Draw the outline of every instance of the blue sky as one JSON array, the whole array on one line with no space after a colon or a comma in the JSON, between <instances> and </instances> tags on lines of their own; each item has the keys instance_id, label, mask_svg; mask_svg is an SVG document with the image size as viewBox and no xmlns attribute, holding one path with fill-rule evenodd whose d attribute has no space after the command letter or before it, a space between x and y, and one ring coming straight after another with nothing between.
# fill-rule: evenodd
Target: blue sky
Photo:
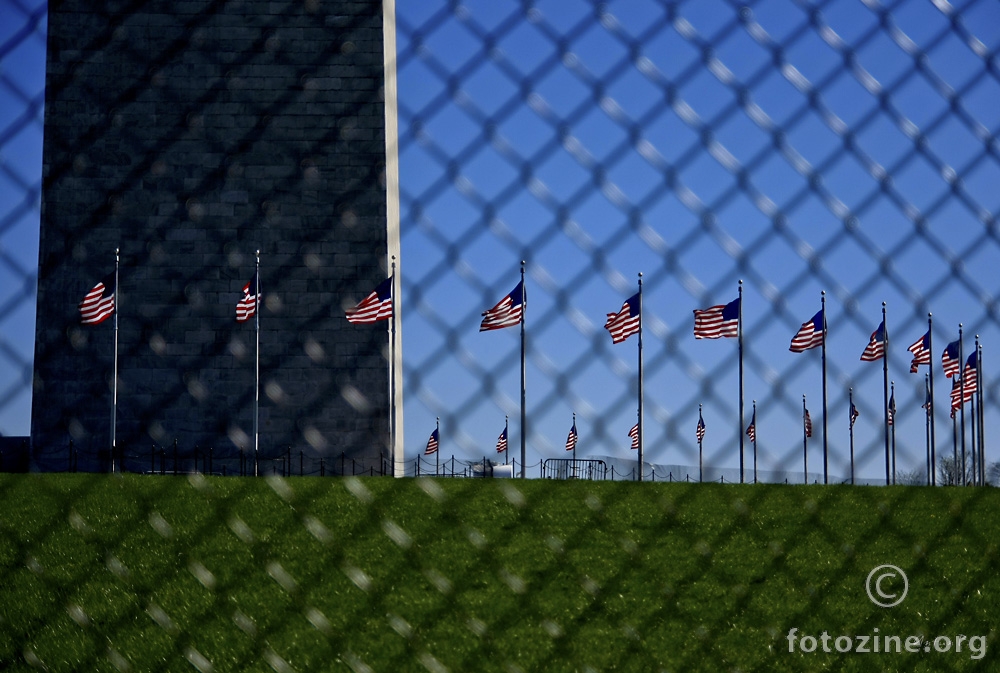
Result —
<instances>
[{"instance_id":1,"label":"blue sky","mask_svg":"<svg viewBox=\"0 0 1000 673\"><path fill-rule=\"evenodd\" d=\"M478 333L479 315L515 286L521 259L529 261L528 463L561 457L574 411L580 435L578 455L631 458L627 433L635 418L636 339L614 346L601 325L635 290L637 272L644 272L645 442L647 461L695 465L698 404L704 404L706 462L735 468L738 425L736 340L695 341L692 310L732 300L744 279L746 419L756 398L761 468L801 469L801 400L805 393L817 431L810 445L810 470L821 465L820 352L790 353L787 346L799 325L819 310L820 290L827 290L831 474L847 474L847 389L853 386L862 415L855 429L861 475L882 476L882 365L858 361L886 301L891 341L890 375L896 382L898 467L909 471L924 464L923 374L909 375L907 346L925 332L927 310L935 312L935 361L963 321L970 350L976 333L982 336L989 376L992 343L1000 343L998 251L1000 83L997 78L1000 6L989 0L954 4L908 0L890 5L839 0L816 4L763 0L743 6L717 0L594 2L567 0L538 1L526 14L520 1L397 2L399 69L406 454L416 456L441 416L441 457L490 458L506 414L511 415L511 447L520 446L518 330ZM26 0L2 0L0 13L0 288L0 433L26 434L33 330L33 278L36 262L45 20L34 22ZM938 448L951 452L947 383L937 368ZM994 427L998 409L991 405L986 427Z\"/></svg>"},{"instance_id":2,"label":"blue sky","mask_svg":"<svg viewBox=\"0 0 1000 673\"><path fill-rule=\"evenodd\" d=\"M441 414L443 454L488 455L507 412L517 421L518 332L478 334L478 316L516 283L519 259L529 260L529 463L560 456L573 411L578 412L579 454L629 457L627 432L635 416L635 339L614 347L602 328L604 317L634 291L637 271L645 274L646 458L657 463L695 464L697 405L703 402L712 464L736 466L737 426L736 343L694 341L691 310L735 299L738 279L745 279L746 406L756 397L762 465L798 470L801 463L801 395L819 423L821 394L819 353L791 354L787 347L798 326L818 310L821 289L828 291L831 472L847 472L847 389L853 386L861 413L855 443L865 475L882 474L882 366L858 361L886 301L892 345L890 376L896 381L898 466L905 471L920 466L924 452L923 375L909 375L907 346L925 331L927 310L936 312L935 350L956 337L959 321L988 344L996 340L996 153L983 150L1000 125L1000 86L983 59L996 60L1000 23L996 4L900 3L889 11L874 3L830 2L817 6L763 0L744 12L728 2L649 3L539 2L525 18L518 2L466 2L455 12L433 3L403 3L398 7L404 272L404 353L408 378L407 451L418 451ZM950 449L945 380L938 374L938 445ZM810 448L812 468L820 465L818 430Z\"/></svg>"}]
</instances>

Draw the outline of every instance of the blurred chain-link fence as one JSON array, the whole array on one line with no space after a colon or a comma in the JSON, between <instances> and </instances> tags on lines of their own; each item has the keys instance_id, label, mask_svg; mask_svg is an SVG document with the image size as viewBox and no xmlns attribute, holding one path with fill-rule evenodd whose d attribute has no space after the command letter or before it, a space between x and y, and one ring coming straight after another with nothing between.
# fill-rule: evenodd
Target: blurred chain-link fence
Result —
<instances>
[{"instance_id":1,"label":"blurred chain-link fence","mask_svg":"<svg viewBox=\"0 0 1000 673\"><path fill-rule=\"evenodd\" d=\"M828 292L830 469L840 481L848 477L848 395L851 388L861 417L855 430L860 473L877 480L881 461L881 388L878 368L856 361L888 302L891 375L896 388L898 469L913 479L926 471L923 374L911 377L905 347L923 333L927 312L935 312L935 350L957 338L958 323L984 343L986 419L994 418L988 348L997 335L995 186L1000 175L995 135L998 126L997 9L991 2L649 3L402 3L397 7L406 405L406 460L422 452L436 415L444 418L441 453L472 465L489 455L505 415L518 419L517 341L508 334L477 334L478 315L511 289L521 260L528 261L528 466L557 457L573 411L580 415L580 457L631 460L627 432L634 422L636 371L631 344L612 347L600 324L633 290L635 273L644 272L646 470L688 479L699 458L694 429L701 404L707 428L703 461L721 474L738 466L733 448L758 399L759 469L797 476L801 448L801 395L806 394L814 417L820 416L819 364L813 354L789 355L785 345L800 324L818 309L820 289ZM45 6L7 2L2 40L2 180L4 435L27 435L43 87ZM745 416L737 418L736 348L691 339L691 310L733 300L737 279L745 280ZM952 448L946 393L938 376L938 454ZM137 450L136 465L148 465L146 450ZM510 445L517 446L520 427L513 423Z\"/></svg>"},{"instance_id":2,"label":"blurred chain-link fence","mask_svg":"<svg viewBox=\"0 0 1000 673\"><path fill-rule=\"evenodd\" d=\"M966 355L979 334L986 353L997 335L997 231L998 28L997 6L982 2L653 2L403 3L398 7L403 228L408 449L419 450L437 415L454 451L487 455L505 414L517 419L518 389L517 339L475 333L479 315L514 286L519 260L528 261L528 464L559 456L572 413L578 413L581 454L629 459L627 431L636 420L634 340L613 347L601 324L635 289L636 272L644 272L646 474L696 473L698 405L704 405L706 464L723 471L737 468L736 445L757 400L758 462L774 481L803 479L802 395L819 425L822 395L818 352L788 353L790 338L820 307L820 290L827 291L829 469L839 482L850 477L849 396L862 414L853 429L859 472L877 481L883 459L882 367L858 360L887 303L890 377L894 387L897 469L913 482L927 476L924 373L910 375L908 346L927 331L928 312L934 312L937 454L951 456L953 443L940 352L964 324ZM694 341L690 311L732 301L744 280L745 418L738 420L737 346ZM822 432L818 429L808 448L811 480L820 478ZM986 418L996 417L986 365Z\"/></svg>"},{"instance_id":3,"label":"blurred chain-link fence","mask_svg":"<svg viewBox=\"0 0 1000 673\"><path fill-rule=\"evenodd\" d=\"M521 438L518 330L479 333L480 315L517 285L522 259L527 273L527 476L550 479L693 481L740 481L738 443L752 421L757 441L747 445L747 472L769 482L821 481L822 441L828 442L831 482L883 480L883 368L858 359L887 306L898 484L927 480L924 368L911 375L906 347L926 331L929 311L934 314L937 456L949 458L965 440L947 408L950 382L940 376L941 351L963 324L968 354L977 335L983 347L980 441L987 459L998 410L991 345L1000 342L1000 235L995 214L1000 203L1000 7L993 0L862 2L586 0L440 2L401 0L396 6L401 211L406 475L508 476L495 448L503 428L513 461ZM386 470L344 459L309 461L293 446L261 468L267 482L206 479L201 473L249 474L247 459L157 445L125 455L127 471L189 475L185 480L66 478L65 482L0 481L6 523L0 525L0 665L61 670L543 670L693 670L718 661L735 670L797 670L810 664L775 660L790 626L817 634L828 623L869 633L886 615L843 602L873 565L907 557L939 595L918 604L922 644L940 633L988 633L995 641L995 545L990 494L922 489L856 490L863 516L835 499L842 490L781 489L729 492L708 485L632 491L632 485L575 483L562 492L537 483L358 480ZM46 5L4 0L0 34L0 432L27 436L39 211ZM601 325L635 290L643 277L645 465L637 465L628 434L636 419L636 339L614 346ZM737 343L694 339L692 311L733 301L743 280L745 415L740 418ZM790 353L790 338L818 309L826 291L828 412L824 434L819 352ZM990 658L932 659L928 670L990 664ZM73 445L52 448L53 469L74 470ZM580 437L572 459L562 445L572 422ZM878 670L910 669L909 661L871 660ZM299 475L348 476L340 482L280 479ZM440 419L437 456L421 455ZM802 437L806 404L817 431ZM707 429L701 449L695 432L700 415ZM956 466L934 465L945 483Z\"/></svg>"}]
</instances>

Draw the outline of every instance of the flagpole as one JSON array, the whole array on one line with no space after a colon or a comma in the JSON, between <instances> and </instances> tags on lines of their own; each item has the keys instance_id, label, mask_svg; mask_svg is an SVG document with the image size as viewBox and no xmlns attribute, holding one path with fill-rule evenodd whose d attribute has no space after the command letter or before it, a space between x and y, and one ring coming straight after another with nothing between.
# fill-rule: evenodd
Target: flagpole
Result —
<instances>
[{"instance_id":1,"label":"flagpole","mask_svg":"<svg viewBox=\"0 0 1000 673\"><path fill-rule=\"evenodd\" d=\"M963 326L961 322L959 325L959 367L960 395L959 399L960 407L960 415L959 422L961 426L961 485L966 486L966 448L965 415L964 408L965 378L964 374L965 368L965 362L963 348Z\"/></svg>"},{"instance_id":2,"label":"flagpole","mask_svg":"<svg viewBox=\"0 0 1000 673\"><path fill-rule=\"evenodd\" d=\"M525 384L526 376L526 333L525 329L526 317L526 289L524 284L525 276L525 261L521 260L521 286L522 290L521 303L522 310L521 315L521 397L520 401L521 405L521 463L520 478L525 479L527 421L526 420L526 388Z\"/></svg>"},{"instance_id":3,"label":"flagpole","mask_svg":"<svg viewBox=\"0 0 1000 673\"><path fill-rule=\"evenodd\" d=\"M986 486L985 463L985 449L984 432L985 428L984 415L984 400L983 396L986 389L985 383L983 379L982 354L982 345L978 343L977 358L977 378L979 405L978 409L979 437L981 476L981 485Z\"/></svg>"},{"instance_id":4,"label":"flagpole","mask_svg":"<svg viewBox=\"0 0 1000 673\"><path fill-rule=\"evenodd\" d=\"M808 471L807 467L808 463L807 452L807 436L808 438L806 423L806 416L807 412L806 403L806 395L803 393L803 415L802 419L803 423L803 448L804 470L804 484L808 484Z\"/></svg>"},{"instance_id":5,"label":"flagpole","mask_svg":"<svg viewBox=\"0 0 1000 673\"><path fill-rule=\"evenodd\" d=\"M959 486L958 463L958 440L957 417L953 408L951 411L951 417L953 424L953 486Z\"/></svg>"},{"instance_id":6,"label":"flagpole","mask_svg":"<svg viewBox=\"0 0 1000 673\"><path fill-rule=\"evenodd\" d=\"M509 425L509 416L505 414L505 429L504 433L505 439L505 446L504 450L505 460L504 464L507 465L509 461L509 433L508 429Z\"/></svg>"},{"instance_id":7,"label":"flagpole","mask_svg":"<svg viewBox=\"0 0 1000 673\"><path fill-rule=\"evenodd\" d=\"M978 485L978 435L977 420L978 416L976 398L975 392L971 392L970 397L972 416L970 420L971 444L970 450L971 458L971 471L972 475L971 482L972 487Z\"/></svg>"},{"instance_id":8,"label":"flagpole","mask_svg":"<svg viewBox=\"0 0 1000 673\"><path fill-rule=\"evenodd\" d=\"M929 472L931 485L936 485L936 462L935 429L934 404L934 380L933 373L934 369L933 354L932 313L928 312L928 348L931 353L929 367L930 414L930 468Z\"/></svg>"},{"instance_id":9,"label":"flagpole","mask_svg":"<svg viewBox=\"0 0 1000 673\"><path fill-rule=\"evenodd\" d=\"M754 474L754 483L756 484L758 480L757 477L757 439L756 428L755 430L753 441L753 452ZM755 420L756 406L756 401L754 398L753 403L753 417Z\"/></svg>"},{"instance_id":10,"label":"flagpole","mask_svg":"<svg viewBox=\"0 0 1000 673\"><path fill-rule=\"evenodd\" d=\"M743 285L742 278L739 283L738 329L739 373L739 425L738 429L739 443L740 484L744 484L744 436L743 432L744 414L744 381L743 348L742 309Z\"/></svg>"},{"instance_id":11,"label":"flagpole","mask_svg":"<svg viewBox=\"0 0 1000 673\"><path fill-rule=\"evenodd\" d=\"M113 369L113 400L111 418L111 463L112 473L115 473L116 447L116 428L117 406L118 372L118 359L119 327L118 317L119 311L119 257L120 249L116 248L115 284L114 295L114 346Z\"/></svg>"},{"instance_id":12,"label":"flagpole","mask_svg":"<svg viewBox=\"0 0 1000 673\"><path fill-rule=\"evenodd\" d=\"M574 435L573 440L573 451L572 455L573 465L573 477L577 476L576 450L578 441L578 433L574 432L575 430L575 419L576 415L574 411L573 416L573 423L571 427L571 431ZM641 471L640 473L640 479L641 477Z\"/></svg>"},{"instance_id":13,"label":"flagpole","mask_svg":"<svg viewBox=\"0 0 1000 673\"><path fill-rule=\"evenodd\" d=\"M974 393L973 414L972 424L971 422L973 441L973 485L979 485L981 481L981 474L984 474L983 467L979 458L980 454L979 419L981 407L981 392L983 388L979 378L979 355L980 351L979 336L977 333L975 336L976 360L976 376L977 392Z\"/></svg>"},{"instance_id":14,"label":"flagpole","mask_svg":"<svg viewBox=\"0 0 1000 673\"><path fill-rule=\"evenodd\" d=\"M896 485L896 454L895 431L896 420L895 417L895 411L893 408L892 413L891 438L891 458L892 480L892 484ZM893 406L894 404L894 381L891 381L891 398ZM887 408L887 415L889 411Z\"/></svg>"},{"instance_id":15,"label":"flagpole","mask_svg":"<svg viewBox=\"0 0 1000 673\"><path fill-rule=\"evenodd\" d=\"M436 432L438 440L438 447L435 453L436 462L435 463L435 476L439 476L441 439L440 436L440 417L436 417Z\"/></svg>"},{"instance_id":16,"label":"flagpole","mask_svg":"<svg viewBox=\"0 0 1000 673\"><path fill-rule=\"evenodd\" d=\"M396 291L396 258L394 254L391 258L391 272L392 286L390 292L393 302L390 320L391 324L390 335L390 397L391 401L390 410L390 471L392 476L396 476L396 421L396 359L395 355L396 337L396 303L398 295Z\"/></svg>"},{"instance_id":17,"label":"flagpole","mask_svg":"<svg viewBox=\"0 0 1000 673\"><path fill-rule=\"evenodd\" d=\"M931 433L932 413L933 406L930 403L930 393L929 374L925 376L925 389L928 394L928 400L926 404L926 418L925 422L926 444L927 478L927 485L932 486L932 469L933 465L931 457L932 453ZM929 368L933 369L933 362Z\"/></svg>"},{"instance_id":18,"label":"flagpole","mask_svg":"<svg viewBox=\"0 0 1000 673\"><path fill-rule=\"evenodd\" d=\"M825 309L825 289L821 293L821 304L823 319L823 328L822 353L821 357L822 363L823 429L823 442L824 484L828 484L828 434L827 413L828 409L827 402L827 361L826 354L827 332L827 319Z\"/></svg>"},{"instance_id":19,"label":"flagpole","mask_svg":"<svg viewBox=\"0 0 1000 673\"><path fill-rule=\"evenodd\" d=\"M886 302L882 302L882 313L883 319L882 323L884 344L883 361L884 405L883 403L884 419L884 434L885 454L886 476L886 485L890 485L890 442L889 433L888 410L889 381L888 376L889 340L888 331L886 323Z\"/></svg>"},{"instance_id":20,"label":"flagpole","mask_svg":"<svg viewBox=\"0 0 1000 673\"><path fill-rule=\"evenodd\" d=\"M259 320L261 299L262 295L259 272L260 252L258 248L256 253L254 313L255 329L255 390L253 430L254 434L255 469L255 477L259 476L259 380L260 358Z\"/></svg>"},{"instance_id":21,"label":"flagpole","mask_svg":"<svg viewBox=\"0 0 1000 673\"><path fill-rule=\"evenodd\" d=\"M642 273L638 272L639 319L638 342L638 469L639 481L642 481L643 475L643 353L642 330Z\"/></svg>"},{"instance_id":22,"label":"flagpole","mask_svg":"<svg viewBox=\"0 0 1000 673\"><path fill-rule=\"evenodd\" d=\"M850 421L849 426L850 448L850 472L851 484L855 485L855 471L854 448L854 435L853 428L855 417L854 419L853 390L852 386L849 390L849 413Z\"/></svg>"},{"instance_id":23,"label":"flagpole","mask_svg":"<svg viewBox=\"0 0 1000 673\"><path fill-rule=\"evenodd\" d=\"M700 435L698 440L699 450L699 483L703 481L703 439ZM702 412L702 404L699 404L699 421L703 423Z\"/></svg>"}]
</instances>

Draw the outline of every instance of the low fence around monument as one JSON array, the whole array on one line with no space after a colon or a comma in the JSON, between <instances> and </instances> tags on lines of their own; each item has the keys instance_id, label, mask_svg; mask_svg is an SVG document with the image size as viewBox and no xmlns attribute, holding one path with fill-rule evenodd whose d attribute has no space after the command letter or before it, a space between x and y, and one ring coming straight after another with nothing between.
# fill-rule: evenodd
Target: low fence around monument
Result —
<instances>
[{"instance_id":1,"label":"low fence around monument","mask_svg":"<svg viewBox=\"0 0 1000 673\"><path fill-rule=\"evenodd\" d=\"M226 477L309 477L388 476L394 473L389 460L375 461L348 457L344 452L338 456L316 456L290 446L262 451L217 450L213 447L183 447L174 442L168 445L151 444L144 450L121 447L117 452L80 450L72 440L66 446L47 450L32 448L27 438L7 438L0 446L0 472L63 472L128 473L167 476L198 474ZM742 479L738 469L707 466L643 463L640 477L638 461L606 456L581 458L549 458L525 465L525 477L554 480L629 481L740 484L768 483L775 484L823 484L823 473L801 470L745 470ZM480 478L520 476L521 465L516 459L503 462L484 456L480 459L421 455L397 463L395 475L405 477ZM852 479L851 475L831 475L830 484L885 485L881 479ZM898 485L917 485L926 483L926 474L899 474ZM949 481L942 475L939 480L943 485Z\"/></svg>"}]
</instances>

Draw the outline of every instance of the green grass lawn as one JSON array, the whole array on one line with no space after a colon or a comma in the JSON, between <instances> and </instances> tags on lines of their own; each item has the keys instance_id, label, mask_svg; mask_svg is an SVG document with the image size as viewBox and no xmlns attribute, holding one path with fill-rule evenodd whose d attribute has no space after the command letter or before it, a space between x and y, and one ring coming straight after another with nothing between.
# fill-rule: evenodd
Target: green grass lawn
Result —
<instances>
[{"instance_id":1,"label":"green grass lawn","mask_svg":"<svg viewBox=\"0 0 1000 673\"><path fill-rule=\"evenodd\" d=\"M79 475L0 475L0 670L97 671L431 671L637 671L996 671L1000 617L1000 491L950 488L807 486L354 478L273 479ZM910 579L906 600L894 608L879 608L867 598L865 583L870 570L884 563L901 567ZM920 637L931 652L837 653L834 638L876 633ZM986 651L939 652L933 649L934 637L987 636ZM796 651L790 654L787 633L797 627ZM825 632L831 653L817 640Z\"/></svg>"}]
</instances>

